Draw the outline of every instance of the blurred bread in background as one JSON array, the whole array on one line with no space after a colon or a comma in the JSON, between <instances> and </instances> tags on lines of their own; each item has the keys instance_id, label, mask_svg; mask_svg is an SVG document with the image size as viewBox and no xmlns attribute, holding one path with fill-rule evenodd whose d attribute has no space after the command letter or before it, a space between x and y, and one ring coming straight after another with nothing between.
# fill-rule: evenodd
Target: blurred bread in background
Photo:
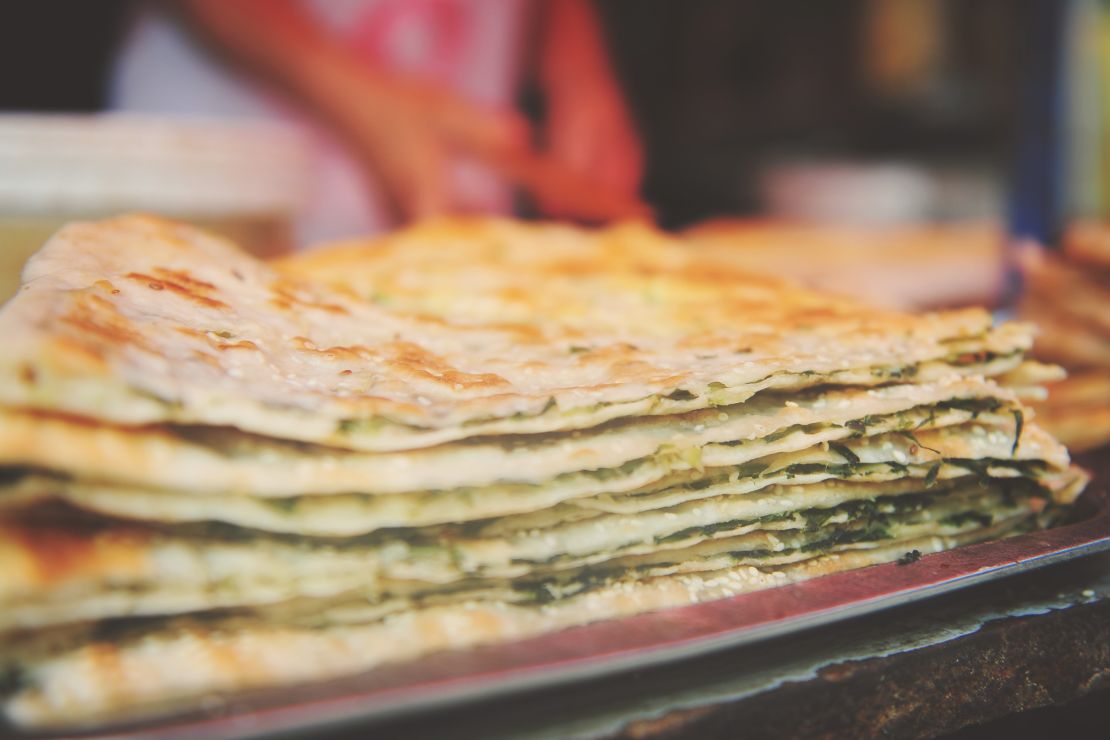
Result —
<instances>
[{"instance_id":1,"label":"blurred bread in background","mask_svg":"<svg viewBox=\"0 0 1110 740\"><path fill-rule=\"evenodd\" d=\"M712 261L720 261L742 269L786 277L813 287L887 308L914 309L973 304L994 305L1000 296L1004 282L1004 242L1002 225L989 221L936 224L852 225L810 224L768 220L719 219L694 226L684 233L686 241Z\"/></svg>"},{"instance_id":2,"label":"blurred bread in background","mask_svg":"<svg viewBox=\"0 0 1110 740\"><path fill-rule=\"evenodd\" d=\"M1022 317L1038 324L1040 328L1034 351L1041 358L1059 363L1069 370L1069 378L1049 386L1049 398L1037 406L1038 419L1072 449L1080 450L1098 447L1110 442L1110 224L1090 221L1073 224L1064 234L1059 252L1031 248L1020 255L1026 288L1019 308Z\"/></svg>"}]
</instances>

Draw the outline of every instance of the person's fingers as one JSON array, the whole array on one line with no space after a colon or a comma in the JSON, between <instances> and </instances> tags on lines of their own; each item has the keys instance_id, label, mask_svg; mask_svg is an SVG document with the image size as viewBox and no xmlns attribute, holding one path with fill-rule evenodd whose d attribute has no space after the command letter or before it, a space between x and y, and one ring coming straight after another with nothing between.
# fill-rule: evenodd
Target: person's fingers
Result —
<instances>
[{"instance_id":1,"label":"person's fingers","mask_svg":"<svg viewBox=\"0 0 1110 740\"><path fill-rule=\"evenodd\" d=\"M522 151L532 147L532 126L525 116L516 111L510 110L496 112L498 135L506 147L514 151Z\"/></svg>"},{"instance_id":2,"label":"person's fingers","mask_svg":"<svg viewBox=\"0 0 1110 740\"><path fill-rule=\"evenodd\" d=\"M622 192L629 193L638 192L643 176L643 154L638 140L630 128L621 127L614 130L608 138L602 143L599 158L602 162L600 176L606 182Z\"/></svg>"},{"instance_id":3,"label":"person's fingers","mask_svg":"<svg viewBox=\"0 0 1110 740\"><path fill-rule=\"evenodd\" d=\"M480 156L488 156L492 154L527 150L531 145L531 126L523 116L511 110L500 110L474 106L461 106L452 108L450 116L438 119L437 123L448 140L458 149Z\"/></svg>"},{"instance_id":4,"label":"person's fingers","mask_svg":"<svg viewBox=\"0 0 1110 740\"><path fill-rule=\"evenodd\" d=\"M515 112L472 103L440 86L409 78L389 77L376 79L378 96L362 106L353 103L346 108L346 133L365 163L369 176L380 183L394 213L401 220L410 220L444 213L457 205L451 201L452 188L447 176L447 155L457 153L468 153L490 162L521 152L529 151L529 128L526 120Z\"/></svg>"},{"instance_id":5,"label":"person's fingers","mask_svg":"<svg viewBox=\"0 0 1110 740\"><path fill-rule=\"evenodd\" d=\"M409 90L406 101L412 105L412 114L424 120L455 148L482 156L497 152L518 151L528 147L531 139L530 125L525 117L511 108L487 105L474 102L439 86L423 84L413 85Z\"/></svg>"},{"instance_id":6,"label":"person's fingers","mask_svg":"<svg viewBox=\"0 0 1110 740\"><path fill-rule=\"evenodd\" d=\"M578 171L585 171L598 163L593 155L596 149L596 138L600 132L595 130L591 130L590 121L592 114L584 105L561 105L553 110L549 119L546 138L549 151L563 163Z\"/></svg>"},{"instance_id":7,"label":"person's fingers","mask_svg":"<svg viewBox=\"0 0 1110 740\"><path fill-rule=\"evenodd\" d=\"M451 202L446 167L447 154L466 153L478 158L534 194L544 212L569 216L601 219L639 213L643 205L635 198L641 169L638 146L633 131L606 105L600 111L582 100L583 105L561 106L554 115L549 143L551 157L542 157L531 147L528 121L515 112L473 104L453 94L420 86L399 87L387 115L379 108L374 119L365 121L366 140L374 143L368 162L384 185L400 217L406 220L441 214L458 205Z\"/></svg>"},{"instance_id":8,"label":"person's fingers","mask_svg":"<svg viewBox=\"0 0 1110 740\"><path fill-rule=\"evenodd\" d=\"M402 223L441 214L449 208L448 185L445 181L445 153L442 141L426 124L401 116L393 116L388 119L379 118L372 122L373 130L366 130L366 135L356 142L363 155L368 176L380 184L395 218Z\"/></svg>"},{"instance_id":9,"label":"person's fingers","mask_svg":"<svg viewBox=\"0 0 1110 740\"><path fill-rule=\"evenodd\" d=\"M531 154L512 158L504 163L506 172L525 187L533 196L542 212L549 216L578 218L594 221L650 216L650 210L635 194L620 192L596 178L592 173L586 173L570 168L564 163L549 156Z\"/></svg>"},{"instance_id":10,"label":"person's fingers","mask_svg":"<svg viewBox=\"0 0 1110 740\"><path fill-rule=\"evenodd\" d=\"M405 213L410 220L417 220L441 215L450 211L449 186L446 174L446 154L441 144L429 133L412 151L409 174L409 185Z\"/></svg>"},{"instance_id":11,"label":"person's fingers","mask_svg":"<svg viewBox=\"0 0 1110 740\"><path fill-rule=\"evenodd\" d=\"M598 162L599 176L604 181L623 192L633 193L638 190L643 172L643 157L641 144L634 126L625 113L623 107L610 100L601 110L600 119L594 126L598 133L593 140L595 149L594 154Z\"/></svg>"},{"instance_id":12,"label":"person's fingers","mask_svg":"<svg viewBox=\"0 0 1110 740\"><path fill-rule=\"evenodd\" d=\"M630 196L638 191L643 170L643 158L639 138L616 89L605 86L586 86L553 100L545 133L548 152L568 166L580 172L589 173L596 179Z\"/></svg>"}]
</instances>

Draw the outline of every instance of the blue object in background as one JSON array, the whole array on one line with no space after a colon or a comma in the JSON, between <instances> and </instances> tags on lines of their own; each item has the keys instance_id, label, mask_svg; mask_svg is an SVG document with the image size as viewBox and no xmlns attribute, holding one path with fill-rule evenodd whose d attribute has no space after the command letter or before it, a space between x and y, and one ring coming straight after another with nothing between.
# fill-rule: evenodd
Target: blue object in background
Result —
<instances>
[{"instance_id":1,"label":"blue object in background","mask_svg":"<svg viewBox=\"0 0 1110 740\"><path fill-rule=\"evenodd\" d=\"M1067 109L1063 76L1064 70L1066 17L1071 3L1058 0L1029 0L1033 10L1028 15L1030 27L1026 29L1029 52L1023 72L1026 84L1015 159L1009 214L1009 231L1014 239L1031 239L1048 246L1054 246L1063 223L1066 152L1064 117Z\"/></svg>"}]
</instances>

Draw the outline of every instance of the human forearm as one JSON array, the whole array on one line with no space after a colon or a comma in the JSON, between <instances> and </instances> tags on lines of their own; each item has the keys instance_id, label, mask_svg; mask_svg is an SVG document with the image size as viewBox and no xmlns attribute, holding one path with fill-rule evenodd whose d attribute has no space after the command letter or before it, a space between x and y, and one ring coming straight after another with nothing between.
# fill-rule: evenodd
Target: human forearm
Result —
<instances>
[{"instance_id":1,"label":"human forearm","mask_svg":"<svg viewBox=\"0 0 1110 740\"><path fill-rule=\"evenodd\" d=\"M540 83L549 94L577 86L599 84L616 86L616 81L608 55L600 21L596 9L589 0L547 0L542 10L541 19L543 33L538 70Z\"/></svg>"},{"instance_id":2,"label":"human forearm","mask_svg":"<svg viewBox=\"0 0 1110 740\"><path fill-rule=\"evenodd\" d=\"M331 118L348 119L351 108L384 107L389 85L385 77L358 61L311 18L295 0L188 0L185 4L189 19L199 35L232 64L245 69L263 82L277 88L318 112Z\"/></svg>"},{"instance_id":3,"label":"human forearm","mask_svg":"<svg viewBox=\"0 0 1110 740\"><path fill-rule=\"evenodd\" d=\"M643 167L643 158L638 135L607 53L599 17L593 4L587 0L547 0L542 19L545 34L539 60L539 77L546 100L545 145L548 154L575 170L589 173L595 178L627 196L634 196L638 189Z\"/></svg>"}]
</instances>

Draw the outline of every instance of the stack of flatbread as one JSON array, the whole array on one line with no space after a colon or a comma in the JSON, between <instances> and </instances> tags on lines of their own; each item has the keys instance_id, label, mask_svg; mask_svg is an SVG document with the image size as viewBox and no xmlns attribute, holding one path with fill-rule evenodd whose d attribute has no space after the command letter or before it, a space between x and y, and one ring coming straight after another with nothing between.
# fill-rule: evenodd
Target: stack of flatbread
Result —
<instances>
[{"instance_id":1,"label":"stack of flatbread","mask_svg":"<svg viewBox=\"0 0 1110 740\"><path fill-rule=\"evenodd\" d=\"M1110 443L1110 225L1096 222L1079 222L1066 231L1059 252L1030 251L1022 255L1027 288L1021 305L1023 316L1041 326L1035 349L1038 355L1068 368L1070 377L1050 385L1047 400L1037 405L1038 414L1047 428L1074 449L1090 449Z\"/></svg>"},{"instance_id":2,"label":"stack of flatbread","mask_svg":"<svg viewBox=\"0 0 1110 740\"><path fill-rule=\"evenodd\" d=\"M597 232L496 221L436 224L371 245L351 243L272 267L194 228L146 217L131 217L64 228L29 262L20 293L0 312L0 667L8 721L35 726L97 722L192 707L209 694L351 674L439 650L516 639L578 624L728 596L1045 526L1086 482L1062 447L1034 423L1018 398L1057 371L1025 359L1032 331L1019 323L996 326L979 310L913 316L879 311L701 262L651 230L630 225Z\"/></svg>"}]
</instances>

